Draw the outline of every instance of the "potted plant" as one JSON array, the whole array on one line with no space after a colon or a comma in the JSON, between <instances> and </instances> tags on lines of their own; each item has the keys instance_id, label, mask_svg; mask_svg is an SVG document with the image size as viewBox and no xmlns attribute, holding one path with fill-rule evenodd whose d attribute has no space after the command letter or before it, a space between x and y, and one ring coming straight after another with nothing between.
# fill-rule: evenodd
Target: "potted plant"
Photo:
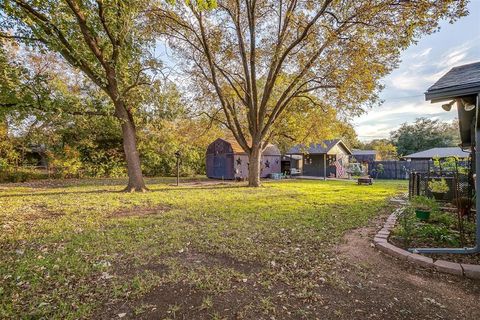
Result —
<instances>
[{"instance_id":1,"label":"potted plant","mask_svg":"<svg viewBox=\"0 0 480 320\"><path fill-rule=\"evenodd\" d=\"M434 199L431 199L424 196L417 196L411 199L411 206L414 208L415 212L417 218L423 221L429 220L431 211L438 209L438 205Z\"/></svg>"},{"instance_id":2,"label":"potted plant","mask_svg":"<svg viewBox=\"0 0 480 320\"><path fill-rule=\"evenodd\" d=\"M444 199L444 194L448 192L450 189L445 179L441 178L440 180L435 180L429 181L428 186L433 195L435 199L440 200Z\"/></svg>"}]
</instances>

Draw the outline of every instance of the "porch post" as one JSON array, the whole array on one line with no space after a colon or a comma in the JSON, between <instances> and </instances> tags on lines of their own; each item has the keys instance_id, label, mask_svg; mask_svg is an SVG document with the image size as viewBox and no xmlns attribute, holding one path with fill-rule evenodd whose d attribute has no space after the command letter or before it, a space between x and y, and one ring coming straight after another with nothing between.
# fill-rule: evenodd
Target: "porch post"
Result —
<instances>
[{"instance_id":1,"label":"porch post","mask_svg":"<svg viewBox=\"0 0 480 320\"><path fill-rule=\"evenodd\" d=\"M475 195L476 202L475 206L476 212L476 237L475 241L476 245L471 252L480 252L480 218L479 220L480 214L480 198L478 195L480 184L480 125L479 127L480 119L479 120L480 112L480 94L477 94L476 101L476 112L475 135L475 182L474 180L475 186L475 191L476 197Z\"/></svg>"},{"instance_id":2,"label":"porch post","mask_svg":"<svg viewBox=\"0 0 480 320\"><path fill-rule=\"evenodd\" d=\"M324 162L324 180L326 180L326 175L327 171L326 166L326 158L327 154L325 153L323 158Z\"/></svg>"}]
</instances>

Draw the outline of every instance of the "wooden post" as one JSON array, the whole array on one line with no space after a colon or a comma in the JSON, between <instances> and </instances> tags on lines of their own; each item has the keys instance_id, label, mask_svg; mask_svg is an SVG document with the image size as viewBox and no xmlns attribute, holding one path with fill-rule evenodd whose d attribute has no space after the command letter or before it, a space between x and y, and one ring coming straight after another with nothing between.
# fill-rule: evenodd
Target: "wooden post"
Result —
<instances>
[{"instance_id":1,"label":"wooden post","mask_svg":"<svg viewBox=\"0 0 480 320\"><path fill-rule=\"evenodd\" d=\"M324 180L326 180L326 175L327 171L326 166L327 162L326 161L327 154L325 152L324 156L324 160L323 158L324 162Z\"/></svg>"},{"instance_id":2,"label":"wooden post","mask_svg":"<svg viewBox=\"0 0 480 320\"><path fill-rule=\"evenodd\" d=\"M177 173L176 171L177 174L176 185L179 186L179 158L177 157L176 169Z\"/></svg>"},{"instance_id":3,"label":"wooden post","mask_svg":"<svg viewBox=\"0 0 480 320\"><path fill-rule=\"evenodd\" d=\"M180 155L181 157L180 151L176 151L178 152L175 152L175 156L177 161L176 162L176 185L179 186L179 176L180 160Z\"/></svg>"}]
</instances>

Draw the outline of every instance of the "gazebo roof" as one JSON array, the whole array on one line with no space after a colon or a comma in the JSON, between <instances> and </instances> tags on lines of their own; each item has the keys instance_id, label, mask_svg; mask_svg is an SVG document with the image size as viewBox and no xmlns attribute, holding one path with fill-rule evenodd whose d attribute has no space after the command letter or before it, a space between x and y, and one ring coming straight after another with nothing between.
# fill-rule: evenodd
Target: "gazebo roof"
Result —
<instances>
[{"instance_id":1,"label":"gazebo roof","mask_svg":"<svg viewBox=\"0 0 480 320\"><path fill-rule=\"evenodd\" d=\"M440 148L434 148L422 151L405 156L404 158L409 159L428 159L437 157L440 158L456 157L461 158L468 158L470 154L464 151L459 147L442 147Z\"/></svg>"}]
</instances>

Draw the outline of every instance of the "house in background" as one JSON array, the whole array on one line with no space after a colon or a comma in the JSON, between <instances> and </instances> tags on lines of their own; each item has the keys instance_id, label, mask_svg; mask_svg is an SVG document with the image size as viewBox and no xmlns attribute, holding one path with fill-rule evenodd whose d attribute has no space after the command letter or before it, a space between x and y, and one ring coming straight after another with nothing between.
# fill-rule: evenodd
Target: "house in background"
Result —
<instances>
[{"instance_id":1,"label":"house in background","mask_svg":"<svg viewBox=\"0 0 480 320\"><path fill-rule=\"evenodd\" d=\"M210 144L207 149L206 158L206 171L207 177L215 179L224 179L228 180L239 179L244 179L248 178L248 171L249 161L247 153L242 148L235 140L225 139L219 138ZM261 160L261 178L265 178L274 173L281 173L281 154L279 149L273 144L269 144L263 152Z\"/></svg>"},{"instance_id":2,"label":"house in background","mask_svg":"<svg viewBox=\"0 0 480 320\"><path fill-rule=\"evenodd\" d=\"M453 157L460 159L467 159L470 157L470 153L462 150L460 147L444 147L440 148L434 148L415 153L402 157L412 161L429 160L433 160L435 158L443 159Z\"/></svg>"},{"instance_id":3,"label":"house in background","mask_svg":"<svg viewBox=\"0 0 480 320\"><path fill-rule=\"evenodd\" d=\"M330 177L343 178L348 176L347 169L349 163L349 159L352 153L346 145L339 139L332 140L326 140L320 143L314 144L310 144L309 146L299 145L293 147L287 151L286 156L294 160L294 164L291 165L291 169L298 171L300 175L304 176L321 177L325 178Z\"/></svg>"},{"instance_id":4,"label":"house in background","mask_svg":"<svg viewBox=\"0 0 480 320\"><path fill-rule=\"evenodd\" d=\"M362 163L369 163L380 159L377 159L377 151L375 150L367 150L353 149L352 152L352 158L356 160L357 162Z\"/></svg>"}]
</instances>

